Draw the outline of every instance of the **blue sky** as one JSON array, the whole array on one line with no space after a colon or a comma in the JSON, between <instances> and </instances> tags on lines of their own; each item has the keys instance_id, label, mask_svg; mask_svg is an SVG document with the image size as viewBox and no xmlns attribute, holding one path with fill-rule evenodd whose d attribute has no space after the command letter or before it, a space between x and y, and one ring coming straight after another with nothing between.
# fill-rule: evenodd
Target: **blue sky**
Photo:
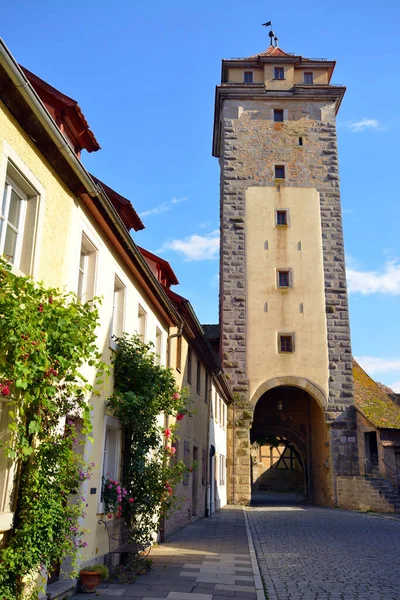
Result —
<instances>
[{"instance_id":1,"label":"blue sky","mask_svg":"<svg viewBox=\"0 0 400 600\"><path fill-rule=\"evenodd\" d=\"M338 0L334 3L287 0L283 5L257 0L223 0L195 3L181 0L142 2L91 0L62 2L54 0L15 0L2 7L2 35L18 62L78 101L103 150L82 159L89 170L132 201L147 227L133 236L136 242L170 261L181 283L175 290L190 299L202 323L218 321L218 260L219 176L218 160L211 156L214 87L219 82L221 59L254 54L268 47L267 31L260 23L271 19L283 50L311 57L323 57L338 60L333 82L347 85L347 92L338 117L339 152L344 226L349 284L353 353L374 378L400 390L400 209L398 185L398 141L400 130L398 61L400 46L398 31L400 4L394 0L387 0L377 7L373 0Z\"/></svg>"}]
</instances>

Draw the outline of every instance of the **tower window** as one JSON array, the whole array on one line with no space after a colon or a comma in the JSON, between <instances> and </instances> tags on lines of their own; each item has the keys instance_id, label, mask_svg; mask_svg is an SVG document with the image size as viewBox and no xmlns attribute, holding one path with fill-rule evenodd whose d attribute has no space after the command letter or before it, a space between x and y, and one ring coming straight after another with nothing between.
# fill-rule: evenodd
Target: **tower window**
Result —
<instances>
[{"instance_id":1,"label":"tower window","mask_svg":"<svg viewBox=\"0 0 400 600\"><path fill-rule=\"evenodd\" d=\"M299 146L303 146L303 138L301 137L300 136L298 142Z\"/></svg>"},{"instance_id":2,"label":"tower window","mask_svg":"<svg viewBox=\"0 0 400 600\"><path fill-rule=\"evenodd\" d=\"M288 212L285 208L285 210L277 210L276 213L276 225L281 226L287 226L288 224Z\"/></svg>"},{"instance_id":3,"label":"tower window","mask_svg":"<svg viewBox=\"0 0 400 600\"><path fill-rule=\"evenodd\" d=\"M284 113L283 109L274 109L274 121L277 122L283 122L284 120Z\"/></svg>"},{"instance_id":4,"label":"tower window","mask_svg":"<svg viewBox=\"0 0 400 600\"><path fill-rule=\"evenodd\" d=\"M278 349L279 353L292 353L294 350L294 335L292 334L286 334L288 333L280 334L279 332L278 337Z\"/></svg>"},{"instance_id":5,"label":"tower window","mask_svg":"<svg viewBox=\"0 0 400 600\"><path fill-rule=\"evenodd\" d=\"M305 72L304 75L304 83L307 84L313 84L313 73L311 72Z\"/></svg>"},{"instance_id":6,"label":"tower window","mask_svg":"<svg viewBox=\"0 0 400 600\"><path fill-rule=\"evenodd\" d=\"M277 273L277 286L280 288L287 288L292 287L291 276L291 271L287 269L285 270L278 270Z\"/></svg>"},{"instance_id":7,"label":"tower window","mask_svg":"<svg viewBox=\"0 0 400 600\"><path fill-rule=\"evenodd\" d=\"M285 167L282 165L275 165L275 178L278 179L284 179L285 177Z\"/></svg>"},{"instance_id":8,"label":"tower window","mask_svg":"<svg viewBox=\"0 0 400 600\"><path fill-rule=\"evenodd\" d=\"M274 79L281 80L285 79L284 74L284 67L275 67L274 70Z\"/></svg>"},{"instance_id":9,"label":"tower window","mask_svg":"<svg viewBox=\"0 0 400 600\"><path fill-rule=\"evenodd\" d=\"M253 73L252 71L250 72L244 72L244 83L253 83Z\"/></svg>"}]
</instances>

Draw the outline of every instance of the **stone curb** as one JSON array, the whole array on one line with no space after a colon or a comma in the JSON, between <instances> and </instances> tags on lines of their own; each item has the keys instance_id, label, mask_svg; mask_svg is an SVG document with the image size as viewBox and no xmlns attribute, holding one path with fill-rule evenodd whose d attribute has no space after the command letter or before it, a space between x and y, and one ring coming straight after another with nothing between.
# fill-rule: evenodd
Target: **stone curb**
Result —
<instances>
[{"instance_id":1,"label":"stone curb","mask_svg":"<svg viewBox=\"0 0 400 600\"><path fill-rule=\"evenodd\" d=\"M251 532L249 524L245 505L243 506L243 510L246 527L249 549L250 556L252 568L256 591L257 596L257 600L266 600L266 598L262 581L259 567L256 554Z\"/></svg>"}]
</instances>

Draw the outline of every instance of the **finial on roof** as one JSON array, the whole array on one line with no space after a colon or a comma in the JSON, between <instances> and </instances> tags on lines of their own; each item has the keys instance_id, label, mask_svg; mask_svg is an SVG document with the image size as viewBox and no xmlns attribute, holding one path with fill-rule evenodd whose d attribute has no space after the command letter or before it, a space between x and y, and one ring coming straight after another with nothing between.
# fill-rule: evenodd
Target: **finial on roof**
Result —
<instances>
[{"instance_id":1,"label":"finial on roof","mask_svg":"<svg viewBox=\"0 0 400 600\"><path fill-rule=\"evenodd\" d=\"M273 46L273 39L275 38L276 42L277 40L277 39L273 30L272 29L272 21L268 21L268 22L262 24L262 26L267 27L271 27L271 29L268 34L270 38L270 45Z\"/></svg>"},{"instance_id":2,"label":"finial on roof","mask_svg":"<svg viewBox=\"0 0 400 600\"><path fill-rule=\"evenodd\" d=\"M275 43L275 47L278 47L278 38L276 35L274 38Z\"/></svg>"}]
</instances>

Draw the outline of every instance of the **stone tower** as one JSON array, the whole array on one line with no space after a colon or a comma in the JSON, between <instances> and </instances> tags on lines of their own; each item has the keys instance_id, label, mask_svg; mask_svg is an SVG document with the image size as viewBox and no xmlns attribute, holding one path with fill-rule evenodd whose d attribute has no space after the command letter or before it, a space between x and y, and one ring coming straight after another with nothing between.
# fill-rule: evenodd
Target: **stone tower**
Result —
<instances>
[{"instance_id":1,"label":"stone tower","mask_svg":"<svg viewBox=\"0 0 400 600\"><path fill-rule=\"evenodd\" d=\"M350 336L339 186L336 117L346 88L330 84L335 65L334 61L302 58L271 45L266 51L246 58L222 60L222 82L216 89L213 155L219 158L221 173L220 217L221 221L220 312L222 365L238 398L230 414L228 473L231 502L248 502L254 483L254 465L250 459L250 444L263 436L279 435L290 443L304 472L306 495L317 503L336 504L336 476L358 473Z\"/></svg>"}]
</instances>

